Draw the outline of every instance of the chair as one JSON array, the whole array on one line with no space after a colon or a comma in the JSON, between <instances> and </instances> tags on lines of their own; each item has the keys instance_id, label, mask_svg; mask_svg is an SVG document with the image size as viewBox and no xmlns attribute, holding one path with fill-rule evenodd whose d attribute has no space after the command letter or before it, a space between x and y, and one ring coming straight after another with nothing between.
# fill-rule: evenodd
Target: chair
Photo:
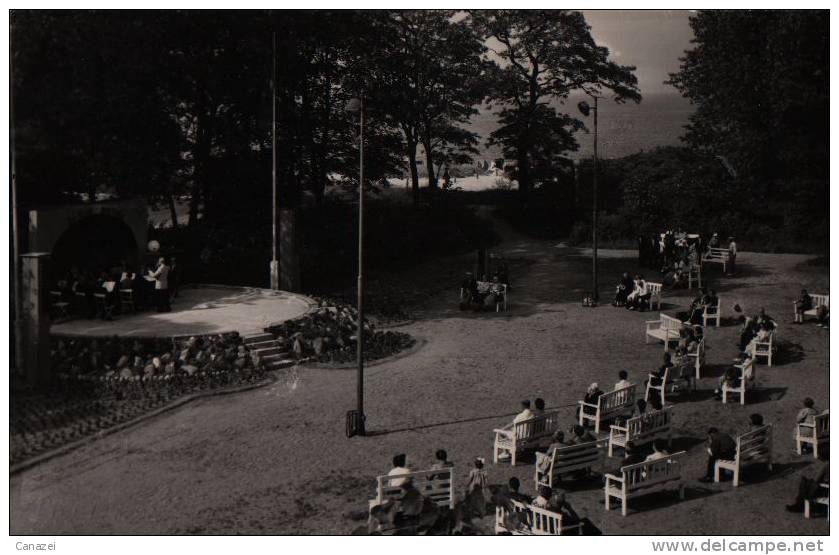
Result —
<instances>
[{"instance_id":1,"label":"chair","mask_svg":"<svg viewBox=\"0 0 839 555\"><path fill-rule=\"evenodd\" d=\"M130 311L135 313L136 309L134 298L133 289L128 288L126 289L121 289L120 292L121 310L123 313Z\"/></svg>"}]
</instances>

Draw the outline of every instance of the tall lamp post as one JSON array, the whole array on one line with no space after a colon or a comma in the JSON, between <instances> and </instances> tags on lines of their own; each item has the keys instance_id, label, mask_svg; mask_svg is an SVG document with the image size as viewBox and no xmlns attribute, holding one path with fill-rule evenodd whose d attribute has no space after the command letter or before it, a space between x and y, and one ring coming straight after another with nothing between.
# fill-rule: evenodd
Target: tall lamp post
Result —
<instances>
[{"instance_id":1,"label":"tall lamp post","mask_svg":"<svg viewBox=\"0 0 839 555\"><path fill-rule=\"evenodd\" d=\"M347 107L348 111L359 114L359 160L358 247L357 303L357 406L354 414L350 413L347 424L347 430L348 436L357 435L365 436L365 417L363 407L364 395L363 382L364 374L363 351L364 347L363 277L363 235L364 195L363 191L364 177L364 105L363 96L349 100Z\"/></svg>"},{"instance_id":2,"label":"tall lamp post","mask_svg":"<svg viewBox=\"0 0 839 555\"><path fill-rule=\"evenodd\" d=\"M594 95L590 95L594 101L594 105L592 108L587 101L581 101L578 105L580 112L587 117L593 111L594 130L593 153L592 204L592 294L595 302L599 301L598 282L598 271L597 252L598 248L597 237L598 218L597 213L598 179L598 97Z\"/></svg>"}]
</instances>

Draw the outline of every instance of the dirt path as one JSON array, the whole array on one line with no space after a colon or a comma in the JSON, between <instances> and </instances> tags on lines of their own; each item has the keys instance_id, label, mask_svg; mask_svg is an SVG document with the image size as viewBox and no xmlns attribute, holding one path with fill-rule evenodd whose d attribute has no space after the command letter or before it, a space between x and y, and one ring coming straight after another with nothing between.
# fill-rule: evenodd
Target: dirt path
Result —
<instances>
[{"instance_id":1,"label":"dirt path","mask_svg":"<svg viewBox=\"0 0 839 555\"><path fill-rule=\"evenodd\" d=\"M493 429L508 420L521 399L540 396L562 410L568 424L572 424L573 406L591 380L610 388L619 369L628 369L632 380L640 383L661 358L661 345L644 345L644 321L651 316L612 308L583 309L579 301L589 282L590 262L583 252L525 238L502 226L504 256L528 259L520 275L514 275L508 313L464 313L457 310L455 288L436 295L414 311L420 319L403 329L428 341L414 355L367 369L365 389L370 437L347 439L344 434L344 412L354 407L355 373L351 370L306 369L268 389L203 400L124 432L113 435L11 478L11 532L17 534L333 533L347 533L359 524L349 515L366 509L377 475L388 469L391 455L404 451L415 468L429 465L437 448L446 448L455 464L460 492L473 456L491 457ZM824 519L809 520L783 511L802 472L814 472L812 458L793 455L790 436L797 407L804 396L813 396L819 408L828 406L828 333L814 325L792 326L790 304L801 285L817 293L828 289L828 270L805 265L806 256L742 253L742 276L714 281L727 313L735 301L752 311L763 305L781 323L779 338L801 348L799 360L781 360L776 367L759 367L760 387L747 406L722 405L702 395L695 401L677 402L674 409L676 447L690 450L685 466L688 488L685 502L663 493L630 505L638 510L626 518L604 511L599 483L569 486L569 501L606 533L687 534L824 534L829 530ZM695 481L704 471L703 431L712 425L736 434L753 411L775 424L777 472L768 479L732 490L730 483L709 486ZM735 326L708 330L710 375L699 386L707 391L735 353ZM610 284L622 270L635 271L635 254L625 251L602 252L601 280ZM503 483L514 474L528 491L533 491L533 466L489 465L490 483ZM665 298L665 310L685 307L688 295ZM462 269L468 269L472 258L462 257Z\"/></svg>"}]
</instances>

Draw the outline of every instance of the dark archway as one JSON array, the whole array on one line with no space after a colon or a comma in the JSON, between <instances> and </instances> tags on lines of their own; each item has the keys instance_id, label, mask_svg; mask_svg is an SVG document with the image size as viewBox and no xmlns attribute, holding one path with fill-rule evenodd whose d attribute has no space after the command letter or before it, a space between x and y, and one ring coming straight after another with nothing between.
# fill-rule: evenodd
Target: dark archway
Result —
<instances>
[{"instance_id":1,"label":"dark archway","mask_svg":"<svg viewBox=\"0 0 839 555\"><path fill-rule=\"evenodd\" d=\"M110 272L124 262L136 268L139 255L137 241L130 227L122 220L113 216L99 214L86 217L70 225L55 243L52 252L52 274L56 278L67 275L73 267L97 277L102 271Z\"/></svg>"}]
</instances>

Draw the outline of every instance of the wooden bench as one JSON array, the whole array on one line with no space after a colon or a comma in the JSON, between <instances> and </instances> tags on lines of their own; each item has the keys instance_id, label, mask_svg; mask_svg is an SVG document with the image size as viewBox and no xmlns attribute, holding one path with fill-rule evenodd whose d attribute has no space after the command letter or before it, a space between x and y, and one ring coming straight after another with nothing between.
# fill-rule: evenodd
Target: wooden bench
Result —
<instances>
[{"instance_id":1,"label":"wooden bench","mask_svg":"<svg viewBox=\"0 0 839 555\"><path fill-rule=\"evenodd\" d=\"M595 433L600 433L600 423L609 421L615 417L630 413L634 409L636 394L636 384L631 384L630 386L602 394L598 399L596 404L577 401L580 406L579 415L579 424L584 425L586 421L594 421ZM594 414L590 414L586 413L586 408L594 409Z\"/></svg>"},{"instance_id":2,"label":"wooden bench","mask_svg":"<svg viewBox=\"0 0 839 555\"><path fill-rule=\"evenodd\" d=\"M694 282L696 282L698 288L702 288L701 267L694 267L689 269L688 274L688 288L692 290Z\"/></svg>"},{"instance_id":3,"label":"wooden bench","mask_svg":"<svg viewBox=\"0 0 839 555\"><path fill-rule=\"evenodd\" d=\"M818 308L823 305L829 309L829 295L819 294L810 294L812 301L812 308L802 312L802 320L806 316L818 317ZM796 303L797 302L793 302L794 308ZM797 312L795 316L797 320Z\"/></svg>"},{"instance_id":4,"label":"wooden bench","mask_svg":"<svg viewBox=\"0 0 839 555\"><path fill-rule=\"evenodd\" d=\"M722 459L715 461L714 482L720 482L720 471L724 469L733 472L733 486L737 488L741 469L750 465L762 463L766 464L771 472L772 468L772 425L767 425L758 429L739 435L736 440L736 451L734 460L726 460Z\"/></svg>"},{"instance_id":5,"label":"wooden bench","mask_svg":"<svg viewBox=\"0 0 839 555\"><path fill-rule=\"evenodd\" d=\"M753 358L748 358L742 363L734 366L738 369L738 384L734 386L729 385L724 382L721 387L722 395L722 402L727 404L727 398L729 393L735 394L739 394L741 406L745 404L745 397L746 391L754 386L756 382L756 369Z\"/></svg>"},{"instance_id":6,"label":"wooden bench","mask_svg":"<svg viewBox=\"0 0 839 555\"><path fill-rule=\"evenodd\" d=\"M828 490L827 495L813 498L812 501L814 503L824 505L827 507L827 518L829 521L829 483L820 483L818 487L823 489ZM808 519L811 518L811 499L804 499L804 517Z\"/></svg>"},{"instance_id":7,"label":"wooden bench","mask_svg":"<svg viewBox=\"0 0 839 555\"><path fill-rule=\"evenodd\" d=\"M534 477L537 492L542 485L553 488L555 482L560 482L562 474L583 470L590 471L594 465L602 460L601 442L594 441L585 443L552 449L548 454L537 453L537 461ZM547 458L551 459L548 470L542 474L539 469L543 460Z\"/></svg>"},{"instance_id":8,"label":"wooden bench","mask_svg":"<svg viewBox=\"0 0 839 555\"><path fill-rule=\"evenodd\" d=\"M408 479L412 480L416 489L425 496L430 498L438 506L453 509L455 496L454 492L453 467L441 469L433 469L418 471L397 475L385 475L377 477L377 487L376 498L370 501L371 507L381 504L389 500L398 500L402 498L403 492L401 485L392 485L398 481Z\"/></svg>"},{"instance_id":9,"label":"wooden bench","mask_svg":"<svg viewBox=\"0 0 839 555\"><path fill-rule=\"evenodd\" d=\"M702 263L720 263L723 267L723 273L726 273L726 269L729 258L729 251L725 248L709 248L702 258Z\"/></svg>"},{"instance_id":10,"label":"wooden bench","mask_svg":"<svg viewBox=\"0 0 839 555\"><path fill-rule=\"evenodd\" d=\"M648 281L646 284L648 288L649 294L649 306L652 311L654 303L656 306L656 310L661 310L662 288L662 284Z\"/></svg>"},{"instance_id":11,"label":"wooden bench","mask_svg":"<svg viewBox=\"0 0 839 555\"><path fill-rule=\"evenodd\" d=\"M649 337L663 342L665 351L668 350L669 343L672 341L678 342L680 338L679 333L683 326L682 322L676 318L661 313L659 319L652 321L645 321L646 327L645 343L649 343Z\"/></svg>"},{"instance_id":12,"label":"wooden bench","mask_svg":"<svg viewBox=\"0 0 839 555\"><path fill-rule=\"evenodd\" d=\"M829 441L829 409L820 414L813 416L813 423L798 423L796 429L796 435L795 439L796 445L796 451L800 456L802 453L802 443L808 443L812 445L814 457L818 460L818 453L819 445Z\"/></svg>"},{"instance_id":13,"label":"wooden bench","mask_svg":"<svg viewBox=\"0 0 839 555\"><path fill-rule=\"evenodd\" d=\"M606 474L606 482L604 488L606 511L611 510L611 497L621 500L621 511L623 516L627 515L628 501L633 498L667 489L674 485L678 486L679 499L684 499L684 485L681 481L681 467L680 460L685 454L685 450L651 461L647 461L622 467L620 476Z\"/></svg>"},{"instance_id":14,"label":"wooden bench","mask_svg":"<svg viewBox=\"0 0 839 555\"><path fill-rule=\"evenodd\" d=\"M709 324L709 320L715 322L715 327L720 327L721 313L721 301L719 297L717 297L717 301L715 305L707 306L704 307L702 316L703 320L703 326L708 328Z\"/></svg>"},{"instance_id":15,"label":"wooden bench","mask_svg":"<svg viewBox=\"0 0 839 555\"><path fill-rule=\"evenodd\" d=\"M505 312L507 309L507 299L508 293L507 288L507 284L499 284L502 289L501 298L496 300L495 306L498 313L502 308ZM477 287L478 293L484 294L488 294L493 286L493 282L481 281L477 281ZM462 302L465 298L465 289L461 286L460 293L460 298Z\"/></svg>"},{"instance_id":16,"label":"wooden bench","mask_svg":"<svg viewBox=\"0 0 839 555\"><path fill-rule=\"evenodd\" d=\"M686 390L688 384L684 384L684 380L679 377L671 378L671 370L680 370L677 368L668 368L665 369L664 375L660 377L657 373L649 373L646 385L645 396L645 401L649 403L651 394L659 396L662 406L666 406L667 395L677 394L682 391L682 385Z\"/></svg>"},{"instance_id":17,"label":"wooden bench","mask_svg":"<svg viewBox=\"0 0 839 555\"><path fill-rule=\"evenodd\" d=\"M750 345L751 350L750 353L751 357L756 360L758 356L766 358L767 366L771 367L773 355L778 346L775 343L775 334L777 330L777 324L775 328L769 332L768 340L762 341L756 341Z\"/></svg>"},{"instance_id":18,"label":"wooden bench","mask_svg":"<svg viewBox=\"0 0 839 555\"><path fill-rule=\"evenodd\" d=\"M518 452L533 449L538 446L540 439L547 437L551 437L560 425L559 411L552 411L512 425L508 427L494 430L495 434L493 453L493 462L497 463L501 453L509 453L511 465L515 466Z\"/></svg>"},{"instance_id":19,"label":"wooden bench","mask_svg":"<svg viewBox=\"0 0 839 555\"><path fill-rule=\"evenodd\" d=\"M508 507L496 506L495 534L508 533L512 535L582 535L583 529L582 523L566 526L562 526L562 515L551 511L518 501L510 500L512 510L515 512L516 518L511 520ZM516 525L511 525L510 520L515 521Z\"/></svg>"},{"instance_id":20,"label":"wooden bench","mask_svg":"<svg viewBox=\"0 0 839 555\"><path fill-rule=\"evenodd\" d=\"M621 425L611 425L608 446L608 457L613 456L613 450L615 446L625 448L627 442L631 441L636 445L642 445L650 443L659 438L666 438L670 444L671 436L672 407L667 407L661 410L651 412L631 418Z\"/></svg>"}]
</instances>

